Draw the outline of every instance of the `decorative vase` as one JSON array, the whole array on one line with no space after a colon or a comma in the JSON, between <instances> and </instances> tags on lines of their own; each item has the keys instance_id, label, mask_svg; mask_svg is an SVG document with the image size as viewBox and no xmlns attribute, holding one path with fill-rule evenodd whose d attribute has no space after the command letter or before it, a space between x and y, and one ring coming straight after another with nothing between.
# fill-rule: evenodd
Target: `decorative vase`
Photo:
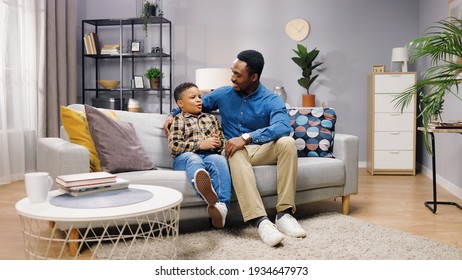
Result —
<instances>
[{"instance_id":1,"label":"decorative vase","mask_svg":"<svg viewBox=\"0 0 462 280\"><path fill-rule=\"evenodd\" d=\"M151 89L159 89L160 87L160 78L152 78L151 77L150 82Z\"/></svg>"},{"instance_id":2,"label":"decorative vase","mask_svg":"<svg viewBox=\"0 0 462 280\"><path fill-rule=\"evenodd\" d=\"M273 92L280 96L282 97L280 98L282 98L285 103L287 99L287 94L284 88L285 87L279 86L275 86Z\"/></svg>"},{"instance_id":3,"label":"decorative vase","mask_svg":"<svg viewBox=\"0 0 462 280\"><path fill-rule=\"evenodd\" d=\"M130 98L128 102L128 111L133 112L141 112L141 109L139 101L135 100L137 99Z\"/></svg>"},{"instance_id":4,"label":"decorative vase","mask_svg":"<svg viewBox=\"0 0 462 280\"><path fill-rule=\"evenodd\" d=\"M302 106L305 107L315 107L315 95L311 94L304 94L302 97Z\"/></svg>"},{"instance_id":5,"label":"decorative vase","mask_svg":"<svg viewBox=\"0 0 462 280\"><path fill-rule=\"evenodd\" d=\"M157 7L155 6L151 6L150 9L150 15L155 17L156 15L157 17L157 13L156 10L157 12Z\"/></svg>"}]
</instances>

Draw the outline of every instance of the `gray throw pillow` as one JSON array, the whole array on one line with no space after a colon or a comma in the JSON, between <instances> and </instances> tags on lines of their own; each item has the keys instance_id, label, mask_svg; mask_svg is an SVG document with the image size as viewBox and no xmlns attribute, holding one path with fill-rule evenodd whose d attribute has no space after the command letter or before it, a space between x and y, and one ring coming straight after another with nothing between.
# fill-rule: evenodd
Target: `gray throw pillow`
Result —
<instances>
[{"instance_id":1,"label":"gray throw pillow","mask_svg":"<svg viewBox=\"0 0 462 280\"><path fill-rule=\"evenodd\" d=\"M97 109L89 105L85 105L85 109L91 135L100 158L102 171L114 173L129 171L147 170L156 169L155 165L151 161L140 144L132 124L126 122L113 120Z\"/></svg>"}]
</instances>

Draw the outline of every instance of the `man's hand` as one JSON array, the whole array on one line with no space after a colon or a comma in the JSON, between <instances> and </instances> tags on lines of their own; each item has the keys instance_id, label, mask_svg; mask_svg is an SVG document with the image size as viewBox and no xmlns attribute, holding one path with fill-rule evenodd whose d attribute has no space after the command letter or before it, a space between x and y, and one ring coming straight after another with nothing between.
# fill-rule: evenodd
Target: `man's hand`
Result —
<instances>
[{"instance_id":1,"label":"man's hand","mask_svg":"<svg viewBox=\"0 0 462 280\"><path fill-rule=\"evenodd\" d=\"M168 115L165 123L163 129L164 129L164 133L167 138L168 138L169 134L169 129L171 124L172 124L174 117L172 115Z\"/></svg>"},{"instance_id":2,"label":"man's hand","mask_svg":"<svg viewBox=\"0 0 462 280\"><path fill-rule=\"evenodd\" d=\"M246 141L241 137L235 137L231 139L230 139L226 142L225 151L225 157L228 158L232 157L235 153L237 151L241 149L246 145Z\"/></svg>"}]
</instances>

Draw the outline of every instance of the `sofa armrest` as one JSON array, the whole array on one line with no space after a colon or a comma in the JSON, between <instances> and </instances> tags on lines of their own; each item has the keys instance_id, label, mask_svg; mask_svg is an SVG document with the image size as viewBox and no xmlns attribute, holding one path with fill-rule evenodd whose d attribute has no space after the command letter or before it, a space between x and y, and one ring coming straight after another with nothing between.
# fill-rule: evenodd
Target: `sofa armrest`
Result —
<instances>
[{"instance_id":1,"label":"sofa armrest","mask_svg":"<svg viewBox=\"0 0 462 280\"><path fill-rule=\"evenodd\" d=\"M85 147L72 143L60 138L48 137L50 138L42 138L38 139L37 150L37 170L40 171L48 172L54 181L55 181L56 176L61 175L89 172L90 161L89 158L89 152ZM53 188L56 188L56 183L54 183Z\"/></svg>"},{"instance_id":2,"label":"sofa armrest","mask_svg":"<svg viewBox=\"0 0 462 280\"><path fill-rule=\"evenodd\" d=\"M335 157L344 161L346 174L344 191L344 195L357 194L358 192L358 168L359 142L359 138L353 135L343 134L337 133L339 134L335 134L334 142L333 153Z\"/></svg>"}]
</instances>

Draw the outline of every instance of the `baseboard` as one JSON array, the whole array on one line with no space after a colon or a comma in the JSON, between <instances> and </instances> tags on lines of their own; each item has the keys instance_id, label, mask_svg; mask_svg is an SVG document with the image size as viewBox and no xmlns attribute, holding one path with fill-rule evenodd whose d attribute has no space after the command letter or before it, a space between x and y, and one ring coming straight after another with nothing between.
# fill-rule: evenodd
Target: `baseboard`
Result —
<instances>
[{"instance_id":1,"label":"baseboard","mask_svg":"<svg viewBox=\"0 0 462 280\"><path fill-rule=\"evenodd\" d=\"M462 189L457 186L443 177L437 174L436 176L436 180L437 184L458 198L462 200ZM431 179L432 179L432 170L426 167L419 163L417 163L420 168L422 174L423 174Z\"/></svg>"},{"instance_id":2,"label":"baseboard","mask_svg":"<svg viewBox=\"0 0 462 280\"><path fill-rule=\"evenodd\" d=\"M359 161L358 163L358 167L361 168L366 168L367 166L367 165L366 161Z\"/></svg>"}]
</instances>

